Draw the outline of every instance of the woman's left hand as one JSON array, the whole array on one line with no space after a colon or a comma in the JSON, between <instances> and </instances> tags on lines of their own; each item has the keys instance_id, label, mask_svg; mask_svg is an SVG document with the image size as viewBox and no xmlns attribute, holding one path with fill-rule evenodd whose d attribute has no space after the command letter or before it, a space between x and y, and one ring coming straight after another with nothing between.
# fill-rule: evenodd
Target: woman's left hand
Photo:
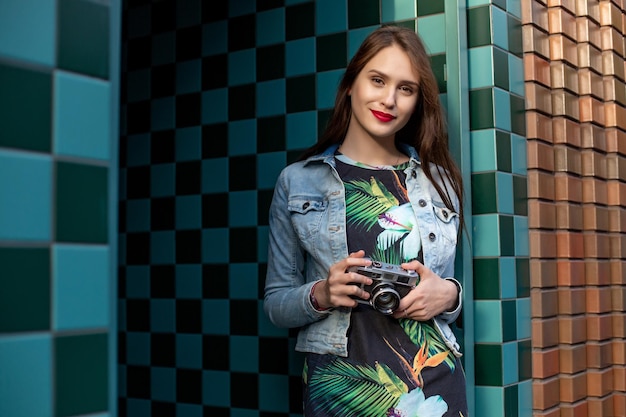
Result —
<instances>
[{"instance_id":1,"label":"woman's left hand","mask_svg":"<svg viewBox=\"0 0 626 417\"><path fill-rule=\"evenodd\" d=\"M403 298L393 316L396 318L409 318L419 321L426 321L447 310L453 310L457 303L458 295L457 287L453 282L443 279L435 273L418 261L412 261L401 265L404 269L416 271L420 276L419 284Z\"/></svg>"}]
</instances>

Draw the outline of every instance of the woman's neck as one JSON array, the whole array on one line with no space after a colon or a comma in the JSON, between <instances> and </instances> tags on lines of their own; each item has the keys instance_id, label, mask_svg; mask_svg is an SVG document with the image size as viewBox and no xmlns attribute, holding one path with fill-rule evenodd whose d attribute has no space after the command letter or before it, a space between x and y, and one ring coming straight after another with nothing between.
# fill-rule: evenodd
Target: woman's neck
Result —
<instances>
[{"instance_id":1,"label":"woman's neck","mask_svg":"<svg viewBox=\"0 0 626 417\"><path fill-rule=\"evenodd\" d=\"M407 161L408 157L397 149L393 140L385 141L384 143L373 140L369 141L362 141L350 140L346 138L339 148L338 151L355 161L372 166L394 166Z\"/></svg>"}]
</instances>

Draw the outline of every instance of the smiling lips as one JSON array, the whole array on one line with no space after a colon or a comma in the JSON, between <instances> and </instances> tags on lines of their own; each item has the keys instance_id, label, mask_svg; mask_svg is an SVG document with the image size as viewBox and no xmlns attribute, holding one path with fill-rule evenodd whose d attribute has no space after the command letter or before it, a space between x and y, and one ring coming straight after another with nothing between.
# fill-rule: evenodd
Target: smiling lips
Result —
<instances>
[{"instance_id":1,"label":"smiling lips","mask_svg":"<svg viewBox=\"0 0 626 417\"><path fill-rule=\"evenodd\" d=\"M372 114L379 120L383 122L389 122L395 119L396 117L387 113L382 112L373 110L371 110Z\"/></svg>"}]
</instances>

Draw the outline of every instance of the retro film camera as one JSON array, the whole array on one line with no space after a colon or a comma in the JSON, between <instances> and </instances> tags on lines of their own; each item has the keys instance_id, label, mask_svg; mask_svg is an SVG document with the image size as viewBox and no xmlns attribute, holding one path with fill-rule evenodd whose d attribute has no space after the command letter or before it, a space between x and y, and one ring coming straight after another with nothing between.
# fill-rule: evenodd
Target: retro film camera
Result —
<instances>
[{"instance_id":1,"label":"retro film camera","mask_svg":"<svg viewBox=\"0 0 626 417\"><path fill-rule=\"evenodd\" d=\"M357 284L364 290L370 294L370 300L364 300L354 296L359 303L368 304L376 310L384 314L388 315L392 314L397 309L401 299L419 283L420 276L414 271L406 270L397 265L384 263L377 261L373 261L370 266L352 266L347 271L356 272L372 279L372 285L361 284Z\"/></svg>"}]
</instances>

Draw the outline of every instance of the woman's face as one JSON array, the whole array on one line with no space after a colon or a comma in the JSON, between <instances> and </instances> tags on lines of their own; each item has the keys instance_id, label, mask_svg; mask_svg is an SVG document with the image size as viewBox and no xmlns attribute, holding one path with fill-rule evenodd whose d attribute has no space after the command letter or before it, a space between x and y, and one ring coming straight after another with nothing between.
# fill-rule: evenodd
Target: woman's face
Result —
<instances>
[{"instance_id":1,"label":"woman's face","mask_svg":"<svg viewBox=\"0 0 626 417\"><path fill-rule=\"evenodd\" d=\"M394 139L395 135L409 120L416 105L418 94L418 76L412 65L408 56L398 45L392 45L381 50L368 62L358 75L349 91L351 98L352 115L348 129L347 136L362 137L366 136L376 140Z\"/></svg>"}]
</instances>

